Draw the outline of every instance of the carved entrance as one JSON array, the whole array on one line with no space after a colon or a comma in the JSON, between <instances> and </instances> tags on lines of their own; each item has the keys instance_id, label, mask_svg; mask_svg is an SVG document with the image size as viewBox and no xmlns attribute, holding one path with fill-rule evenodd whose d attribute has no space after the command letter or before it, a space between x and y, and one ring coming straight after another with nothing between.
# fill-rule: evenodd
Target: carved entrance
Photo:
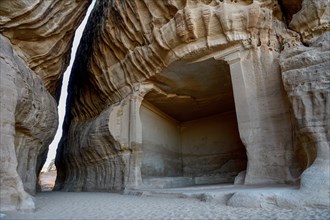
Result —
<instances>
[{"instance_id":1,"label":"carved entrance","mask_svg":"<svg viewBox=\"0 0 330 220\"><path fill-rule=\"evenodd\" d=\"M142 127L142 156L141 173L144 184L151 187L174 187L199 184L233 183L236 175L241 171L245 170L247 162L245 148L240 139L237 120L229 66L226 62L217 60L212 57L203 61L191 63L176 61L159 74L147 81L154 86L144 97L140 110L140 115Z\"/></svg>"}]
</instances>

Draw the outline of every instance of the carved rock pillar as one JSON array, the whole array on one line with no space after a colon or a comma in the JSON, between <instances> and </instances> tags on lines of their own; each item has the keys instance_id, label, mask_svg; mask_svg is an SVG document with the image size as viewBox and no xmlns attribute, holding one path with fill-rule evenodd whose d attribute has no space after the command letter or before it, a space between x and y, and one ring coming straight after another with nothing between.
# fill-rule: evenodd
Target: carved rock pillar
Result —
<instances>
[{"instance_id":1,"label":"carved rock pillar","mask_svg":"<svg viewBox=\"0 0 330 220\"><path fill-rule=\"evenodd\" d=\"M247 171L244 184L280 184L289 182L293 180L290 172L292 152L292 131L288 104L285 95L281 81L281 76L277 56L266 48L262 46L248 50L241 50L241 47L237 47L224 53L216 59L224 59L230 66L239 130L241 139L246 147L248 160Z\"/></svg>"},{"instance_id":2,"label":"carved rock pillar","mask_svg":"<svg viewBox=\"0 0 330 220\"><path fill-rule=\"evenodd\" d=\"M129 140L130 154L125 157L129 157L128 166L128 174L125 189L132 189L137 188L141 185L142 181L141 175L142 149L141 150L142 142L142 127L139 110L142 102L143 98L139 92L138 88L135 88L136 91L130 96L129 101L129 130Z\"/></svg>"}]
</instances>

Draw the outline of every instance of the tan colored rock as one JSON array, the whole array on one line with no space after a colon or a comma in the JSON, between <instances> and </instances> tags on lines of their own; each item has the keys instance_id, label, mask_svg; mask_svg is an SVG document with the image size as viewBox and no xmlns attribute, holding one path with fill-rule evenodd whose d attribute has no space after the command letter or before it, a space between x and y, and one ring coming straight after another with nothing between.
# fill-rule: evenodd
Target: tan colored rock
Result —
<instances>
[{"instance_id":1,"label":"tan colored rock","mask_svg":"<svg viewBox=\"0 0 330 220\"><path fill-rule=\"evenodd\" d=\"M303 205L318 206L328 206L330 201L329 197L330 191L330 137L329 132L330 126L329 105L330 93L330 32L325 32L308 47L302 46L285 49L281 58L283 82L289 98L293 110L295 133L295 142L296 150L302 158L304 171L301 177L300 190L298 199L304 198Z\"/></svg>"},{"instance_id":2,"label":"tan colored rock","mask_svg":"<svg viewBox=\"0 0 330 220\"><path fill-rule=\"evenodd\" d=\"M281 65L283 82L291 104L293 112L295 132L295 146L301 157L304 157L303 164L306 168L301 177L301 197L305 197L305 203L308 205L321 205L325 206L329 205L330 183L330 116L329 112L330 106L330 25L329 17L330 5L328 1L303 1L302 10L295 15L290 25L303 36L303 40L309 43L309 46L299 45L295 47L285 48L281 56Z\"/></svg>"},{"instance_id":3,"label":"tan colored rock","mask_svg":"<svg viewBox=\"0 0 330 220\"><path fill-rule=\"evenodd\" d=\"M330 94L330 33L328 28L329 20L328 14L330 5L328 1L304 1L302 7L301 11L294 15L290 26L297 30L301 35L306 46L298 42L295 45L291 44L285 44L280 58L280 62L284 87L287 93L292 111L292 119L294 131L293 139L295 159L303 173L300 177L300 186L299 190L288 190L285 192L273 192L261 194L256 192L248 193L236 193L228 202L229 205L251 207L263 207L267 205L274 205L288 208L289 207L307 206L329 208L330 200L329 196L330 192L330 138L329 134L330 124L330 106L329 102Z\"/></svg>"},{"instance_id":4,"label":"tan colored rock","mask_svg":"<svg viewBox=\"0 0 330 220\"><path fill-rule=\"evenodd\" d=\"M311 44L321 35L326 32L330 31L330 5L329 1L320 0L304 0L302 3L302 7L300 11L293 16L292 20L289 25L289 27L300 34L304 43Z\"/></svg>"},{"instance_id":5,"label":"tan colored rock","mask_svg":"<svg viewBox=\"0 0 330 220\"><path fill-rule=\"evenodd\" d=\"M40 170L44 159L48 150L48 147L55 133L57 126L57 113L56 102L47 91L39 77L35 75L17 55L12 49L10 42L6 38L1 35L1 52L0 56L1 60L1 160L1 211L30 209L34 207L33 201L25 191L34 194L37 182L37 174Z\"/></svg>"},{"instance_id":6,"label":"tan colored rock","mask_svg":"<svg viewBox=\"0 0 330 220\"><path fill-rule=\"evenodd\" d=\"M282 43L294 43L295 39L284 41L282 34L287 34L284 23L273 16L273 10L279 12L279 6L269 1L152 1L136 0L132 1L97 2L84 38L73 69L69 92L69 107L70 111L67 115L64 134L56 160L59 175L56 188L69 191L118 190L143 187L144 178L148 178L174 177L197 177L203 179L217 177L220 183L225 181L234 182L234 177L241 171L247 169L244 184L274 184L295 182L299 176L293 158L292 131L289 104L282 84L279 60ZM246 156L248 161L246 166L244 161Z\"/></svg>"},{"instance_id":7,"label":"tan colored rock","mask_svg":"<svg viewBox=\"0 0 330 220\"><path fill-rule=\"evenodd\" d=\"M54 136L57 127L58 119L56 102L54 98L59 96L62 75L68 64L70 56L70 50L74 32L86 12L89 1L47 1L5 0L0 2L0 56L1 64L0 68L1 94L1 116L0 127L1 131L0 146L1 164L0 173L1 189L0 198L1 202L0 211L25 210L34 209L34 203L28 193L34 194L37 186L37 177L46 159L49 145Z\"/></svg>"},{"instance_id":8,"label":"tan colored rock","mask_svg":"<svg viewBox=\"0 0 330 220\"><path fill-rule=\"evenodd\" d=\"M51 191L53 188L55 184L56 176L57 172L56 171L56 167L53 159L48 166L47 169L41 171L38 180L38 184L40 187L39 191Z\"/></svg>"},{"instance_id":9,"label":"tan colored rock","mask_svg":"<svg viewBox=\"0 0 330 220\"><path fill-rule=\"evenodd\" d=\"M189 184L234 183L236 175L236 184L294 184L300 182L300 189L281 192L260 193L256 191L235 193L228 201L228 205L250 207L281 206L285 207L308 206L326 207L329 203L329 62L329 1L304 0L301 9L299 0L293 2L262 0L171 0L161 1L139 0L98 0L88 23L72 72L64 131L56 159L58 174L55 189L67 191L119 191L139 188L184 186ZM74 30L80 22L90 1L43 1L5 0L0 3L1 77L1 184L1 211L20 209L34 209L34 203L26 192L35 193L36 175L40 170L57 122L56 104L53 98L57 96L62 73L67 65Z\"/></svg>"},{"instance_id":10,"label":"tan colored rock","mask_svg":"<svg viewBox=\"0 0 330 220\"><path fill-rule=\"evenodd\" d=\"M61 85L61 78L63 73L69 64L71 50L74 32L82 20L89 4L92 0L67 1L57 0L53 1L35 0L30 1L24 0L3 0L0 5L0 30L3 35L10 39L11 43L18 54L41 79L52 96L59 95L60 90L58 90Z\"/></svg>"}]
</instances>

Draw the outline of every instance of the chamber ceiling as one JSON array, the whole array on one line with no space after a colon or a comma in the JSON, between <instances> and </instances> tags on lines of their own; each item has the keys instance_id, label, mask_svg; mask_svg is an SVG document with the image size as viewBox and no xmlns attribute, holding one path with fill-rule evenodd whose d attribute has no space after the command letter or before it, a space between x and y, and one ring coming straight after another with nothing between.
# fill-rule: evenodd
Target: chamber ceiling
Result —
<instances>
[{"instance_id":1,"label":"chamber ceiling","mask_svg":"<svg viewBox=\"0 0 330 220\"><path fill-rule=\"evenodd\" d=\"M195 63L186 63L183 61L177 61L171 64L159 74L151 78L150 81L161 90L165 93L154 90L148 93L144 98L161 110L177 120L182 122L230 111L235 109L229 66L225 62L216 60L212 58L210 59Z\"/></svg>"}]
</instances>

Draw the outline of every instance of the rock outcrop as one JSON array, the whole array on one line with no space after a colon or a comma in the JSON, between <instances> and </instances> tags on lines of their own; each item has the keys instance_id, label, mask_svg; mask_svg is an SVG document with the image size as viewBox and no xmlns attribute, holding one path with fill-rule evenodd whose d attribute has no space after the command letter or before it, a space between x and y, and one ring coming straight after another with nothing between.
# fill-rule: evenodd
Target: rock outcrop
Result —
<instances>
[{"instance_id":1,"label":"rock outcrop","mask_svg":"<svg viewBox=\"0 0 330 220\"><path fill-rule=\"evenodd\" d=\"M283 83L289 99L292 113L293 129L293 139L295 160L300 163L298 166L303 173L300 177L300 186L299 190L289 190L283 193L265 193L261 195L257 193L244 194L238 193L229 200L229 205L256 207L261 207L267 205L275 205L283 207L297 207L301 206L324 207L329 207L330 201L330 135L329 131L330 127L330 58L330 22L329 17L330 5L328 1L312 1L303 1L301 10L293 16L292 20L289 26L302 37L302 41L297 41L295 45L289 44L284 44L284 49L281 53L280 61Z\"/></svg>"},{"instance_id":2,"label":"rock outcrop","mask_svg":"<svg viewBox=\"0 0 330 220\"><path fill-rule=\"evenodd\" d=\"M215 0L183 1L105 1L99 0L84 33L70 80L68 106L64 133L56 161L59 174L55 188L69 191L118 190L145 187L145 180L152 178L175 177L199 178L212 182L234 182L235 175L246 169L244 184L273 184L296 183L301 173L300 166L301 162L296 160L292 135L293 131L288 98L283 87L279 59L284 45L294 45L299 43L299 34L287 29L280 5L272 1L219 1Z\"/></svg>"},{"instance_id":3,"label":"rock outcrop","mask_svg":"<svg viewBox=\"0 0 330 220\"><path fill-rule=\"evenodd\" d=\"M55 162L53 159L48 166L47 169L41 171L39 176L38 181L40 188L37 190L44 191L51 191L53 188L55 184L56 176L56 169Z\"/></svg>"},{"instance_id":4,"label":"rock outcrop","mask_svg":"<svg viewBox=\"0 0 330 220\"><path fill-rule=\"evenodd\" d=\"M294 139L296 151L306 156L303 164L305 170L301 177L301 186L300 190L302 194L300 198L304 198L306 205L314 205L318 204L323 205L330 205L330 130L330 26L329 13L330 9L330 5L328 1L317 1L304 1L301 10L293 16L290 27L301 34L303 43L294 47L288 47L283 50L281 57L281 64L283 83L291 104L292 112L294 120Z\"/></svg>"},{"instance_id":5,"label":"rock outcrop","mask_svg":"<svg viewBox=\"0 0 330 220\"><path fill-rule=\"evenodd\" d=\"M70 57L70 50L75 29L82 20L86 12L90 1L74 1L68 2L59 0L55 1L46 1L38 0L32 1L14 0L0 2L0 33L1 89L1 119L0 123L1 135L1 160L0 177L1 181L0 206L0 211L17 210L28 210L34 208L34 204L29 194L34 194L37 186L37 178L46 158L49 145L55 134L58 121L56 102L55 98L59 97L62 75L68 64Z\"/></svg>"},{"instance_id":6,"label":"rock outcrop","mask_svg":"<svg viewBox=\"0 0 330 220\"><path fill-rule=\"evenodd\" d=\"M261 207L265 205L286 207L305 206L325 207L329 205L329 137L330 51L329 16L330 6L328 0L162 0L97 0L81 40L69 83L66 117L56 159L57 176L55 190L72 191L120 191L139 188L180 186L212 183L261 184L300 184L300 189L279 193L237 192L228 201L228 205ZM54 135L57 124L56 101L59 97L62 75L68 64L73 34L87 10L90 0L71 1L5 0L0 3L1 119L0 177L1 185L1 211L35 208L30 195L35 192L38 175L45 159L48 145Z\"/></svg>"}]
</instances>

